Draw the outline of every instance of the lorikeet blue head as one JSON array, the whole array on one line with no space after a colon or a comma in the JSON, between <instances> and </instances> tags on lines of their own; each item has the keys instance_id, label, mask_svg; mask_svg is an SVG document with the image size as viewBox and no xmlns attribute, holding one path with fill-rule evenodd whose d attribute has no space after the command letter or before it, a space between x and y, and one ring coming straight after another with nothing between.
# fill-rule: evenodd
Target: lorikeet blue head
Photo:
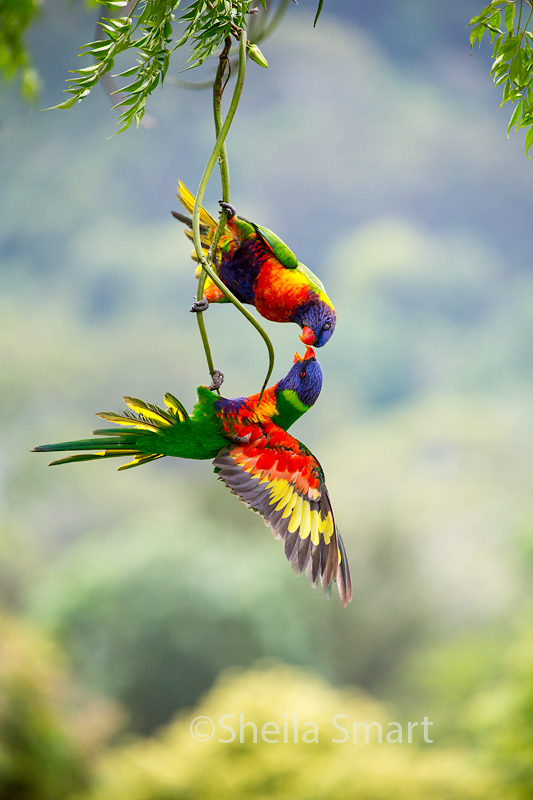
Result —
<instances>
[{"instance_id":1,"label":"lorikeet blue head","mask_svg":"<svg viewBox=\"0 0 533 800\"><path fill-rule=\"evenodd\" d=\"M322 386L322 370L320 365L316 358L312 348L308 346L303 360L297 353L295 356L294 364L286 376L277 383L276 388L276 396L283 392L285 394L294 393L301 404L309 409L316 401L320 393Z\"/></svg>"},{"instance_id":2,"label":"lorikeet blue head","mask_svg":"<svg viewBox=\"0 0 533 800\"><path fill-rule=\"evenodd\" d=\"M336 314L333 308L325 301L317 298L305 303L297 309L296 313L291 317L291 321L298 323L304 329L300 338L304 344L320 347L327 343L334 331L336 323Z\"/></svg>"}]
</instances>

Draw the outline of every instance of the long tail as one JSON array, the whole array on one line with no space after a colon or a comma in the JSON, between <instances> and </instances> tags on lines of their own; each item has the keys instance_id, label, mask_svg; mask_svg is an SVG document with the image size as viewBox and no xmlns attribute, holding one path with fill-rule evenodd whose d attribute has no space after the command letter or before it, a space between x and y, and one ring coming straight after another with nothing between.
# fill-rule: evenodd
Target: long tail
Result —
<instances>
[{"instance_id":1,"label":"long tail","mask_svg":"<svg viewBox=\"0 0 533 800\"><path fill-rule=\"evenodd\" d=\"M119 471L138 466L162 457L166 454L156 452L159 438L158 432L179 423L188 424L191 420L184 406L172 394L166 393L165 400L168 411L135 398L127 397L123 398L130 409L118 414L111 412L101 412L97 414L100 418L131 428L127 431L112 429L98 429L91 432L98 438L56 443L35 447L33 452L78 451L98 451L68 456L51 462L50 466L76 462L118 457L133 456L133 460L118 467Z\"/></svg>"},{"instance_id":2,"label":"long tail","mask_svg":"<svg viewBox=\"0 0 533 800\"><path fill-rule=\"evenodd\" d=\"M212 242L217 223L211 215L202 207L200 211L200 231L202 247L205 256ZM177 197L182 205L192 217L195 202L195 198L183 183L179 181ZM193 239L191 218L177 212L171 211L172 215L181 222L187 226L185 233L189 239ZM191 255L193 259L197 261L198 259L195 249Z\"/></svg>"}]
</instances>

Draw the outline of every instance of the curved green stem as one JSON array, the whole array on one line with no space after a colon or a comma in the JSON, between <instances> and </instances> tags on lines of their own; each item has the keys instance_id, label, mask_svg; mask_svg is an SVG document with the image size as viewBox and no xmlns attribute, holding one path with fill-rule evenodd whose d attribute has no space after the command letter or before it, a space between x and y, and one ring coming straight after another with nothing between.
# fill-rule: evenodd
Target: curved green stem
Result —
<instances>
[{"instance_id":1,"label":"curved green stem","mask_svg":"<svg viewBox=\"0 0 533 800\"><path fill-rule=\"evenodd\" d=\"M231 72L231 67L229 61L229 55L232 41L229 35L225 41L225 45L219 59L219 66L213 88L213 108L216 136L219 137L222 127L222 113L221 108L222 96L225 84L223 84L224 76L227 69L228 71L228 79ZM218 160L220 169L222 188L222 200L229 203L230 197L230 186L229 169L226 145L224 140L221 147ZM213 253L216 246L216 242L213 248Z\"/></svg>"},{"instance_id":2,"label":"curved green stem","mask_svg":"<svg viewBox=\"0 0 533 800\"><path fill-rule=\"evenodd\" d=\"M216 137L218 141L222 125L221 112L221 101L223 90L223 80L225 72L228 67L228 57L231 46L231 37L226 37L224 48L219 57L219 63L213 86L213 99ZM198 312L197 317L199 330L202 341L211 378L213 378L215 369L202 312ZM229 202L229 171L225 143L223 143L219 156L224 200ZM197 292L197 301L202 300L207 273L203 268L200 273ZM221 232L221 224L219 223L213 242L214 248L218 243ZM220 222L225 224L226 218L225 211ZM220 396L220 389L215 390Z\"/></svg>"},{"instance_id":3,"label":"curved green stem","mask_svg":"<svg viewBox=\"0 0 533 800\"><path fill-rule=\"evenodd\" d=\"M225 120L221 128L215 145L204 171L197 193L192 218L194 244L199 261L204 267L206 262L203 254L200 235L200 212L207 184L223 146L238 105L242 91L245 76L246 54L246 34L243 30L240 35L239 48L239 66L237 80L230 106Z\"/></svg>"},{"instance_id":4,"label":"curved green stem","mask_svg":"<svg viewBox=\"0 0 533 800\"><path fill-rule=\"evenodd\" d=\"M231 303L232 302L260 334L265 342L269 356L269 367L261 391L261 396L271 376L274 364L274 349L268 336L261 326L253 316L224 284L203 255L200 231L200 212L205 191L216 162L220 157L221 163L221 173L223 177L223 189L226 193L229 202L229 172L223 173L222 165L224 161L227 169L227 158L224 147L226 137L234 117L241 95L245 77L246 59L246 47L247 39L245 30L241 30L239 42L239 64L237 81L227 115L218 133L217 141L206 166L197 193L192 218L193 240L198 259L202 267L198 289L198 300L202 299L206 273ZM202 314L198 312L198 322L211 375L213 375L214 369ZM226 222L225 214L222 214L215 235L214 242L215 246ZM222 116L217 116L216 99L214 103L215 113L215 125L217 129ZM222 80L223 69L222 61L219 68ZM212 247L209 256L214 251Z\"/></svg>"},{"instance_id":5,"label":"curved green stem","mask_svg":"<svg viewBox=\"0 0 533 800\"><path fill-rule=\"evenodd\" d=\"M196 315L200 334L205 352L209 372L212 379L214 378L215 369L204 321L202 312L198 312ZM205 273L202 271L200 278L200 282L202 285L202 290L205 282ZM220 389L216 389L217 392L220 396Z\"/></svg>"},{"instance_id":6,"label":"curved green stem","mask_svg":"<svg viewBox=\"0 0 533 800\"><path fill-rule=\"evenodd\" d=\"M221 104L223 92L231 73L231 65L229 57L232 41L229 35L225 41L225 46L219 58L219 66L213 88L213 110L216 135L217 139L223 126ZM230 185L229 168L226 145L224 140L218 157L221 179L223 201L229 203L230 199ZM212 264L220 238L225 228L227 217L226 211L222 210L217 227L212 240L207 259ZM223 83L226 70L228 70L228 76Z\"/></svg>"}]
</instances>

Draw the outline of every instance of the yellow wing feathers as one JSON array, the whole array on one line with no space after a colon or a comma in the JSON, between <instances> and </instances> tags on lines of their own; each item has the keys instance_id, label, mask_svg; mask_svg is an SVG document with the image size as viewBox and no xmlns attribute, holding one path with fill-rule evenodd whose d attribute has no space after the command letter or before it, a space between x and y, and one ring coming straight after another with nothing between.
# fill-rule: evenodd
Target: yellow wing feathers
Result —
<instances>
[{"instance_id":1,"label":"yellow wing feathers","mask_svg":"<svg viewBox=\"0 0 533 800\"><path fill-rule=\"evenodd\" d=\"M185 185L180 180L179 183L177 197L182 205L192 217L195 202L195 198ZM217 228L217 223L211 215L202 207L200 211L200 223L208 227Z\"/></svg>"},{"instance_id":2,"label":"yellow wing feathers","mask_svg":"<svg viewBox=\"0 0 533 800\"><path fill-rule=\"evenodd\" d=\"M286 556L297 573L306 571L314 586L319 578L325 589L329 589L333 580L337 582L342 603L346 605L351 597L351 585L348 566L344 557L342 541L336 528L328 492L322 479L318 479L318 465L313 456L295 453L295 458L288 457L287 448L277 448L268 445L260 449L251 443L247 445L230 446L222 450L213 462L219 477L247 506L258 512L272 529L275 537L283 541Z\"/></svg>"}]
</instances>

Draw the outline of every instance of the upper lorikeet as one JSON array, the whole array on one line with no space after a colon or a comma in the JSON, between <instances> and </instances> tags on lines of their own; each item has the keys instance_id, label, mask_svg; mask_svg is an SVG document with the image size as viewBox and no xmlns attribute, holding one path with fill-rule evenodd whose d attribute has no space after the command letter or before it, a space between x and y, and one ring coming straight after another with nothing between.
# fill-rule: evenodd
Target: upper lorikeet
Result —
<instances>
[{"instance_id":1,"label":"upper lorikeet","mask_svg":"<svg viewBox=\"0 0 533 800\"><path fill-rule=\"evenodd\" d=\"M306 569L313 586L319 577L325 590L336 580L343 607L352 598L350 573L342 540L337 530L322 467L306 446L285 431L315 403L322 386L322 370L310 346L303 358L296 353L293 366L285 377L259 395L229 399L220 397L204 386L197 388L198 399L191 416L172 394L165 394L167 410L131 397L123 397L130 409L118 414L111 412L97 413L100 418L128 427L126 431L108 428L92 431L96 438L45 445L34 448L36 452L69 450L98 451L70 456L54 461L51 465L105 458L127 456L134 459L117 468L123 470L166 456L196 459L212 459L219 479L251 509L258 512L272 529L275 537L283 540L286 555L297 574Z\"/></svg>"},{"instance_id":2,"label":"upper lorikeet","mask_svg":"<svg viewBox=\"0 0 533 800\"><path fill-rule=\"evenodd\" d=\"M241 302L253 305L264 318L277 322L296 322L303 330L300 338L305 344L320 347L327 343L335 329L336 321L336 312L321 282L305 265L301 264L283 241L271 231L236 215L235 209L230 205L219 201L229 216L213 258L213 266L224 283ZM208 277L204 289L204 300L194 304L190 311L201 311L206 309L209 303L227 302L226 297ZM202 247L206 254L212 241L218 223L203 207L200 215ZM180 180L177 197L188 212L192 214L195 198ZM190 218L173 211L173 216L191 228L192 224ZM192 231L186 230L186 234L192 239Z\"/></svg>"}]
</instances>

